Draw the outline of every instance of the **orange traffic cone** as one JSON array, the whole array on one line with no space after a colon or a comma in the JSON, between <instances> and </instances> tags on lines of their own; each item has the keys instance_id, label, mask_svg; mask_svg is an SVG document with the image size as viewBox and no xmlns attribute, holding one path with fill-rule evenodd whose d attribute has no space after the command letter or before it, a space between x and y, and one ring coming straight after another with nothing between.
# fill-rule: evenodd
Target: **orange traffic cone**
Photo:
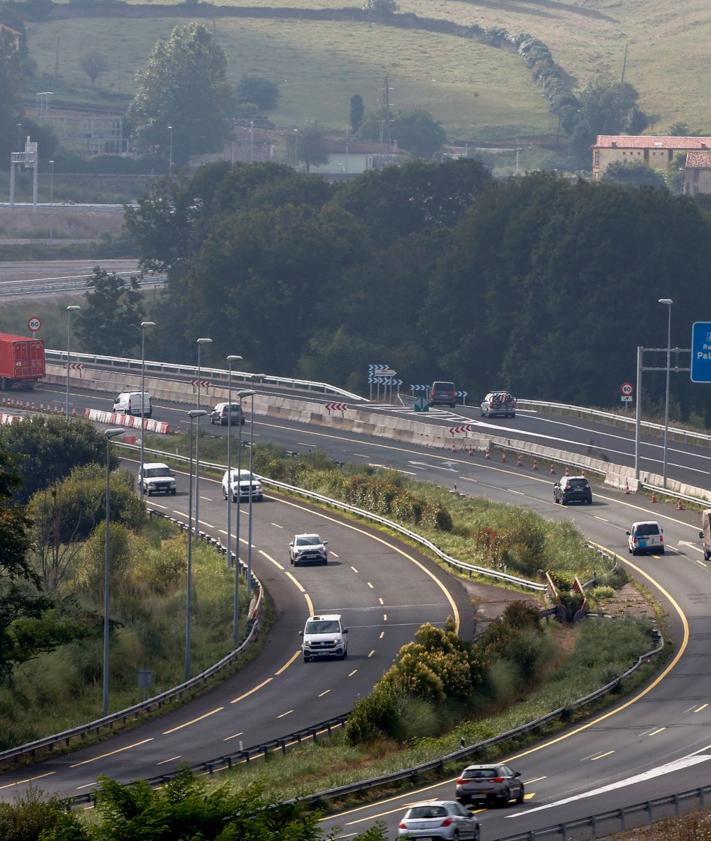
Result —
<instances>
[{"instance_id":1,"label":"orange traffic cone","mask_svg":"<svg viewBox=\"0 0 711 841\"><path fill-rule=\"evenodd\" d=\"M651 497L651 502L654 503L658 502L657 501L657 497L655 493L653 491Z\"/></svg>"}]
</instances>

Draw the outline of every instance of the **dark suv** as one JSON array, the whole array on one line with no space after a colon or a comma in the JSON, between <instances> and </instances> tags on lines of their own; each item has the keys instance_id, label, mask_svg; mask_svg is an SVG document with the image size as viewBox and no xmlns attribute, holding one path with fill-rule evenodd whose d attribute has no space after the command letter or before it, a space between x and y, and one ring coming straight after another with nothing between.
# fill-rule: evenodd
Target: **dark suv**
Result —
<instances>
[{"instance_id":1,"label":"dark suv","mask_svg":"<svg viewBox=\"0 0 711 841\"><path fill-rule=\"evenodd\" d=\"M443 381L434 381L431 387L429 401L431 406L436 404L448 405L454 409L456 405L457 395L455 386L453 382Z\"/></svg>"},{"instance_id":2,"label":"dark suv","mask_svg":"<svg viewBox=\"0 0 711 841\"><path fill-rule=\"evenodd\" d=\"M228 420L230 420L230 425L244 425L245 419L242 409L239 403L218 403L213 409L210 414L210 420L211 424L219 423L221 425L228 425ZM231 414L231 421L229 418Z\"/></svg>"},{"instance_id":3,"label":"dark suv","mask_svg":"<svg viewBox=\"0 0 711 841\"><path fill-rule=\"evenodd\" d=\"M586 477L580 476L564 476L559 481L554 484L554 502L564 505L572 502L576 502L588 504L592 504L592 494L590 485Z\"/></svg>"}]
</instances>

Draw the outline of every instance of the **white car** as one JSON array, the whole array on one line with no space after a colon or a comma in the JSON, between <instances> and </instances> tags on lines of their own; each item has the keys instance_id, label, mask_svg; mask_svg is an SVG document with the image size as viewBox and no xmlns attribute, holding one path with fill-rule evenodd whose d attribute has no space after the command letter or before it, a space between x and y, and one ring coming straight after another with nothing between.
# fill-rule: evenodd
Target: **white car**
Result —
<instances>
[{"instance_id":1,"label":"white car","mask_svg":"<svg viewBox=\"0 0 711 841\"><path fill-rule=\"evenodd\" d=\"M289 544L289 549L290 563L295 566L300 564L311 563L318 563L326 565L328 562L328 551L327 549L328 541L324 541L318 534L297 534Z\"/></svg>"},{"instance_id":2,"label":"white car","mask_svg":"<svg viewBox=\"0 0 711 841\"><path fill-rule=\"evenodd\" d=\"M407 811L399 823L398 836L414 839L442 839L446 841L455 841L455 839L473 839L479 841L481 829L478 819L463 806L454 801L431 801L412 805Z\"/></svg>"},{"instance_id":3,"label":"white car","mask_svg":"<svg viewBox=\"0 0 711 841\"><path fill-rule=\"evenodd\" d=\"M235 503L238 499L243 500L250 500L250 494L253 501L263 501L263 493L261 482L255 477L251 475L249 470L241 470L233 469L230 471L225 471L222 481L222 490L224 499L227 500L229 496Z\"/></svg>"},{"instance_id":4,"label":"white car","mask_svg":"<svg viewBox=\"0 0 711 841\"><path fill-rule=\"evenodd\" d=\"M306 622L304 631L299 633L302 637L302 653L304 662L309 662L312 658L323 657L335 657L344 660L347 656L347 639L348 629L343 627L341 615L337 614L310 616Z\"/></svg>"},{"instance_id":5,"label":"white car","mask_svg":"<svg viewBox=\"0 0 711 841\"><path fill-rule=\"evenodd\" d=\"M152 395L147 392L122 392L117 397L113 404L113 412L123 414L138 416L142 416L148 418L152 418Z\"/></svg>"},{"instance_id":6,"label":"white car","mask_svg":"<svg viewBox=\"0 0 711 841\"><path fill-rule=\"evenodd\" d=\"M628 550L633 555L637 555L642 553L657 554L665 554L663 530L657 521L653 521L633 522L631 529L626 532L628 539Z\"/></svg>"},{"instance_id":7,"label":"white car","mask_svg":"<svg viewBox=\"0 0 711 841\"><path fill-rule=\"evenodd\" d=\"M176 495L176 480L174 475L170 468L164 463L144 463L142 473L139 468L138 479L139 486L142 486L144 494L148 496L157 493L163 493L171 495Z\"/></svg>"}]
</instances>

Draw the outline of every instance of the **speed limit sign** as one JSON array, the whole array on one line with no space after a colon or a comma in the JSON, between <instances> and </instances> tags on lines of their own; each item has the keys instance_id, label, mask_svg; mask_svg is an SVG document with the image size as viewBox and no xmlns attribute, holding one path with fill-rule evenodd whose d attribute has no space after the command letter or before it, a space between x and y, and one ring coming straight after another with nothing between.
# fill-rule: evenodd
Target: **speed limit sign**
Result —
<instances>
[{"instance_id":1,"label":"speed limit sign","mask_svg":"<svg viewBox=\"0 0 711 841\"><path fill-rule=\"evenodd\" d=\"M30 331L34 333L38 332L42 328L42 323L40 318L36 316L31 316L27 322L27 326Z\"/></svg>"},{"instance_id":2,"label":"speed limit sign","mask_svg":"<svg viewBox=\"0 0 711 841\"><path fill-rule=\"evenodd\" d=\"M623 396L631 396L633 392L633 385L628 382L623 382L620 387L620 391Z\"/></svg>"}]
</instances>

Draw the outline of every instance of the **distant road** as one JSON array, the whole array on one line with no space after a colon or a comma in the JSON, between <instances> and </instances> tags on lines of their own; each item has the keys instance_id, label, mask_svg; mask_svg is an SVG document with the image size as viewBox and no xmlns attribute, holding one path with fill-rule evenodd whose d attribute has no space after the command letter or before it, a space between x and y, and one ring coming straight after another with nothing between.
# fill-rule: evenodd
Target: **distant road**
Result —
<instances>
[{"instance_id":1,"label":"distant road","mask_svg":"<svg viewBox=\"0 0 711 841\"><path fill-rule=\"evenodd\" d=\"M87 280L97 263L109 271L125 274L138 272L138 264L136 259L121 259L20 261L0 261L0 298L7 300L24 298L29 295L36 299L64 293L80 291L84 289ZM144 288L164 283L162 278L150 276L144 279Z\"/></svg>"}]
</instances>

